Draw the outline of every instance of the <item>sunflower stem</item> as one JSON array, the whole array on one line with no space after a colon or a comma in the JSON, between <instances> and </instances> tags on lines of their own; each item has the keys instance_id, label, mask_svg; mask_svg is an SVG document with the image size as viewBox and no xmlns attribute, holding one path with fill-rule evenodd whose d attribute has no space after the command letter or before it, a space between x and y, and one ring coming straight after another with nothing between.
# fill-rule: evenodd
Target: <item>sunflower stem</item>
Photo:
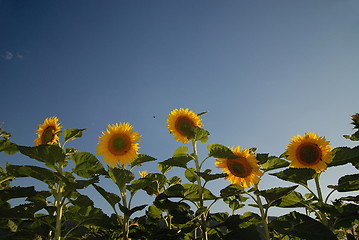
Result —
<instances>
[{"instance_id":1,"label":"sunflower stem","mask_svg":"<svg viewBox=\"0 0 359 240\"><path fill-rule=\"evenodd\" d=\"M324 204L323 197L320 185L320 174L317 174L315 178L315 182L318 194L318 198L320 203L323 204ZM321 223L326 226L328 227L329 225L328 221L326 217L325 213L324 213L321 211L319 211L319 214L321 219Z\"/></svg>"},{"instance_id":2,"label":"sunflower stem","mask_svg":"<svg viewBox=\"0 0 359 240\"><path fill-rule=\"evenodd\" d=\"M270 239L269 229L268 226L268 222L267 211L265 211L259 194L255 194L256 196L256 201L258 205L260 212L262 220L262 222L265 234L265 239L268 240Z\"/></svg>"},{"instance_id":3,"label":"sunflower stem","mask_svg":"<svg viewBox=\"0 0 359 240\"><path fill-rule=\"evenodd\" d=\"M129 220L130 220L129 216L125 213L124 212L123 227L123 240L128 240L129 228ZM126 187L122 188L121 187L120 191L123 204L123 205L125 208L129 208L128 203L127 205L127 200ZM124 165L123 168L126 169L126 165Z\"/></svg>"},{"instance_id":4,"label":"sunflower stem","mask_svg":"<svg viewBox=\"0 0 359 240\"><path fill-rule=\"evenodd\" d=\"M193 138L192 143L193 148L194 154L193 152L196 169L197 175L196 173L196 178L198 186L199 195L200 203L199 207L202 208L203 208L204 204L203 195L203 189L200 176L197 174L200 173L201 167L199 163L197 148L196 142ZM202 214L201 219L201 225L202 239L204 240L208 240L208 236L206 228L206 215L204 214Z\"/></svg>"},{"instance_id":5,"label":"sunflower stem","mask_svg":"<svg viewBox=\"0 0 359 240\"><path fill-rule=\"evenodd\" d=\"M56 208L56 216L55 235L54 239L56 240L60 240L61 238L62 217L63 213L63 205L64 201L62 198L63 188L64 190L63 182L61 181L56 185L54 196L55 200L54 204ZM62 166L60 166L58 170L58 171L62 176Z\"/></svg>"}]
</instances>

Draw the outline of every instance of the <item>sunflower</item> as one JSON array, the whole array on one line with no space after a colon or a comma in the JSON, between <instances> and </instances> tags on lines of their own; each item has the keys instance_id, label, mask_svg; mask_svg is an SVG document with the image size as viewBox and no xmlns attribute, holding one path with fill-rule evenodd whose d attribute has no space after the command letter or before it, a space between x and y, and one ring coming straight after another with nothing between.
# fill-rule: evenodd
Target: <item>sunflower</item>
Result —
<instances>
[{"instance_id":1,"label":"sunflower","mask_svg":"<svg viewBox=\"0 0 359 240\"><path fill-rule=\"evenodd\" d=\"M141 142L140 137L137 132L133 132L133 127L128 123L118 123L107 126L107 131L103 132L99 139L97 149L97 155L104 155L103 157L104 161L108 163L112 167L116 166L120 161L124 166L126 163L130 163L137 158L137 152L140 147L138 146L138 142Z\"/></svg>"},{"instance_id":2,"label":"sunflower","mask_svg":"<svg viewBox=\"0 0 359 240\"><path fill-rule=\"evenodd\" d=\"M288 155L287 159L291 161L290 167L299 168L309 168L313 169L318 173L322 172L327 168L327 164L331 162L332 158L331 149L333 149L329 146L329 142L323 137L321 137L316 134L310 132L306 132L303 137L300 135L295 136L291 139L289 144L286 150Z\"/></svg>"},{"instance_id":3,"label":"sunflower","mask_svg":"<svg viewBox=\"0 0 359 240\"><path fill-rule=\"evenodd\" d=\"M57 117L49 117L51 118L46 118L43 123L38 125L39 127L37 131L38 139L37 137L34 141L36 146L44 144L57 144L59 141L59 137L58 135L62 127L58 121L59 121Z\"/></svg>"},{"instance_id":4,"label":"sunflower","mask_svg":"<svg viewBox=\"0 0 359 240\"><path fill-rule=\"evenodd\" d=\"M146 170L144 171L139 172L139 174L141 178L145 178L148 174L148 172Z\"/></svg>"},{"instance_id":5,"label":"sunflower","mask_svg":"<svg viewBox=\"0 0 359 240\"><path fill-rule=\"evenodd\" d=\"M259 169L258 161L248 148L242 151L240 149L240 145L235 148L231 151L239 158L218 158L215 164L217 168L223 168L222 172L227 172L228 176L224 178L227 179L233 184L241 186L247 188L259 182L260 178L263 174Z\"/></svg>"},{"instance_id":6,"label":"sunflower","mask_svg":"<svg viewBox=\"0 0 359 240\"><path fill-rule=\"evenodd\" d=\"M171 133L173 133L175 140L179 142L188 143L189 141L189 136L191 133L193 128L196 127L202 127L203 125L201 122L201 118L196 114L192 111L188 110L188 108L185 109L182 108L178 109L174 109L169 115L167 119L167 127Z\"/></svg>"}]
</instances>

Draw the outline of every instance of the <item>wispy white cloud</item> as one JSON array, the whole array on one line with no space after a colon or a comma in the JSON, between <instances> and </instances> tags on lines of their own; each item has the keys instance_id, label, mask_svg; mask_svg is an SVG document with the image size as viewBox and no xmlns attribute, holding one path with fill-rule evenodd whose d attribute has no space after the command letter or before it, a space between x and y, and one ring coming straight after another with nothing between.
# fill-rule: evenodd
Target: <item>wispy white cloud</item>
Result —
<instances>
[{"instance_id":1,"label":"wispy white cloud","mask_svg":"<svg viewBox=\"0 0 359 240\"><path fill-rule=\"evenodd\" d=\"M2 58L6 60L10 60L14 58L14 57L13 53L12 53L8 51L6 51L4 55L1 55Z\"/></svg>"},{"instance_id":2,"label":"wispy white cloud","mask_svg":"<svg viewBox=\"0 0 359 240\"><path fill-rule=\"evenodd\" d=\"M18 53L13 53L9 51L5 51L4 54L0 54L0 57L5 60L11 60L15 58L19 59L23 59L24 56L22 54Z\"/></svg>"}]
</instances>

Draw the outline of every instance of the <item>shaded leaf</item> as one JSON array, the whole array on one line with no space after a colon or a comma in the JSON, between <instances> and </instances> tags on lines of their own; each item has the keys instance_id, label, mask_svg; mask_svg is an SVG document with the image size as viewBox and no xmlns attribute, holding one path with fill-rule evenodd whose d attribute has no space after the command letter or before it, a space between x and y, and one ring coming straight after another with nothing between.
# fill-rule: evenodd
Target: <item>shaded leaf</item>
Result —
<instances>
[{"instance_id":1,"label":"shaded leaf","mask_svg":"<svg viewBox=\"0 0 359 240\"><path fill-rule=\"evenodd\" d=\"M192 157L188 155L187 156L175 157L173 157L162 162L160 162L160 164L169 166L174 167L188 168L187 167L187 163L192 160Z\"/></svg>"},{"instance_id":2,"label":"shaded leaf","mask_svg":"<svg viewBox=\"0 0 359 240\"><path fill-rule=\"evenodd\" d=\"M212 174L210 173L211 171L212 170L208 169L206 171L198 173L199 176L203 178L206 182L218 179L223 178L227 176L227 174L225 173Z\"/></svg>"},{"instance_id":3,"label":"shaded leaf","mask_svg":"<svg viewBox=\"0 0 359 240\"><path fill-rule=\"evenodd\" d=\"M335 240L337 239L333 232L319 222L303 214L296 212L292 212L283 216L282 216L275 219L270 222L269 227L275 230L280 233L287 235L301 237L299 238L310 240Z\"/></svg>"},{"instance_id":4,"label":"shaded leaf","mask_svg":"<svg viewBox=\"0 0 359 240\"><path fill-rule=\"evenodd\" d=\"M258 160L259 164L265 164L269 159L269 154L265 153L266 154L256 154L256 159Z\"/></svg>"},{"instance_id":5,"label":"shaded leaf","mask_svg":"<svg viewBox=\"0 0 359 240\"><path fill-rule=\"evenodd\" d=\"M273 188L261 191L259 191L260 195L264 197L269 205L275 201L287 195L296 189L299 186L294 186L290 187L281 187Z\"/></svg>"},{"instance_id":6,"label":"shaded leaf","mask_svg":"<svg viewBox=\"0 0 359 240\"><path fill-rule=\"evenodd\" d=\"M307 185L307 181L314 178L316 175L316 171L312 169L302 168L289 168L277 173L275 173L269 174L275 176L283 180L304 185Z\"/></svg>"},{"instance_id":7,"label":"shaded leaf","mask_svg":"<svg viewBox=\"0 0 359 240\"><path fill-rule=\"evenodd\" d=\"M304 207L304 204L305 200L302 195L299 192L293 191L279 199L279 201L277 201L273 204L271 204L278 207L289 208L300 207Z\"/></svg>"},{"instance_id":8,"label":"shaded leaf","mask_svg":"<svg viewBox=\"0 0 359 240\"><path fill-rule=\"evenodd\" d=\"M232 196L236 196L241 194L244 193L244 188L240 186L231 184L220 191L220 196L223 198Z\"/></svg>"},{"instance_id":9,"label":"shaded leaf","mask_svg":"<svg viewBox=\"0 0 359 240\"><path fill-rule=\"evenodd\" d=\"M48 184L52 184L56 183L60 180L66 181L66 178L48 169L40 167L28 165L21 165L23 166L15 165L8 165L6 169L7 169L8 174L15 177L31 177L46 183Z\"/></svg>"},{"instance_id":10,"label":"shaded leaf","mask_svg":"<svg viewBox=\"0 0 359 240\"><path fill-rule=\"evenodd\" d=\"M125 190L126 188L125 189L126 184L131 182L135 177L133 173L130 171L125 169L119 168L109 168L109 170L108 172L110 177L120 189Z\"/></svg>"},{"instance_id":11,"label":"shaded leaf","mask_svg":"<svg viewBox=\"0 0 359 240\"><path fill-rule=\"evenodd\" d=\"M18 150L17 145L13 143L8 140L0 140L0 152L5 152L7 154L15 154Z\"/></svg>"},{"instance_id":12,"label":"shaded leaf","mask_svg":"<svg viewBox=\"0 0 359 240\"><path fill-rule=\"evenodd\" d=\"M268 161L261 165L262 168L266 171L274 170L280 168L287 167L289 166L289 162L283 159L275 157L269 157Z\"/></svg>"},{"instance_id":13,"label":"shaded leaf","mask_svg":"<svg viewBox=\"0 0 359 240\"><path fill-rule=\"evenodd\" d=\"M63 163L65 160L66 156L63 150L63 149L56 145L38 145L40 146L32 147L22 146L18 146L19 151L23 154L31 158L39 161L53 166L56 163Z\"/></svg>"},{"instance_id":14,"label":"shaded leaf","mask_svg":"<svg viewBox=\"0 0 359 240\"><path fill-rule=\"evenodd\" d=\"M328 167L343 165L347 164L348 163L357 163L359 158L359 149L357 149L353 148L353 149L346 147L338 147L332 150L333 157L332 162L328 164Z\"/></svg>"},{"instance_id":15,"label":"shaded leaf","mask_svg":"<svg viewBox=\"0 0 359 240\"><path fill-rule=\"evenodd\" d=\"M329 186L327 187L333 188L340 192L344 192L353 191L359 190L359 174L355 174L351 175L347 175L342 177L338 180L338 185L336 186Z\"/></svg>"},{"instance_id":16,"label":"shaded leaf","mask_svg":"<svg viewBox=\"0 0 359 240\"><path fill-rule=\"evenodd\" d=\"M190 182L194 183L197 179L196 170L193 168L187 168L185 171L185 176L189 182Z\"/></svg>"},{"instance_id":17,"label":"shaded leaf","mask_svg":"<svg viewBox=\"0 0 359 240\"><path fill-rule=\"evenodd\" d=\"M157 159L155 158L154 158L148 155L143 154L139 154L137 158L130 164L130 167L131 169L136 166L142 166L142 164L146 162L154 161Z\"/></svg>"}]
</instances>

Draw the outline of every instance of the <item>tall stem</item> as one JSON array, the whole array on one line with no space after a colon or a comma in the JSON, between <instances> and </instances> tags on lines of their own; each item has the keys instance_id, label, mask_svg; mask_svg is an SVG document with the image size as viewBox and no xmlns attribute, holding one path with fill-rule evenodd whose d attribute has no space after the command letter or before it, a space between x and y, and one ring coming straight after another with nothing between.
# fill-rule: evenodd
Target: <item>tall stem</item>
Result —
<instances>
[{"instance_id":1,"label":"tall stem","mask_svg":"<svg viewBox=\"0 0 359 240\"><path fill-rule=\"evenodd\" d=\"M123 240L128 240L129 228L129 216L125 213L124 212L123 227ZM126 188L126 184L122 190L122 188L120 189L122 201L125 208L129 208L128 204L127 203Z\"/></svg>"},{"instance_id":2,"label":"tall stem","mask_svg":"<svg viewBox=\"0 0 359 240\"><path fill-rule=\"evenodd\" d=\"M61 228L62 224L63 206L62 194L63 190L63 184L61 181L57 184L54 196L55 198L55 202L54 204L56 208L56 219L55 236L54 240L60 240L61 238ZM61 169L60 172L62 172Z\"/></svg>"},{"instance_id":3,"label":"tall stem","mask_svg":"<svg viewBox=\"0 0 359 240\"><path fill-rule=\"evenodd\" d=\"M196 173L196 178L198 186L199 195L200 201L199 206L201 209L204 205L203 194L203 188L201 183L201 179L198 173L200 173L200 166L198 158L197 148L196 141L194 140L192 140L192 144L194 153L194 158L196 169L197 175ZM206 228L206 218L205 214L202 214L201 219L201 225L202 239L204 240L208 240L208 236Z\"/></svg>"},{"instance_id":4,"label":"tall stem","mask_svg":"<svg viewBox=\"0 0 359 240\"><path fill-rule=\"evenodd\" d=\"M270 239L270 237L268 225L268 218L266 212L265 213L264 208L260 197L257 193L256 195L257 199L256 200L258 201L256 201L258 205L261 215L263 227L264 227L265 235L265 239L268 240Z\"/></svg>"},{"instance_id":5,"label":"tall stem","mask_svg":"<svg viewBox=\"0 0 359 240\"><path fill-rule=\"evenodd\" d=\"M324 203L323 198L323 197L320 185L320 174L317 174L315 178L315 182L318 194L318 196L319 202L323 204ZM321 219L322 224L328 227L329 225L328 221L326 217L325 213L324 213L320 211L319 210L319 214Z\"/></svg>"}]
</instances>

